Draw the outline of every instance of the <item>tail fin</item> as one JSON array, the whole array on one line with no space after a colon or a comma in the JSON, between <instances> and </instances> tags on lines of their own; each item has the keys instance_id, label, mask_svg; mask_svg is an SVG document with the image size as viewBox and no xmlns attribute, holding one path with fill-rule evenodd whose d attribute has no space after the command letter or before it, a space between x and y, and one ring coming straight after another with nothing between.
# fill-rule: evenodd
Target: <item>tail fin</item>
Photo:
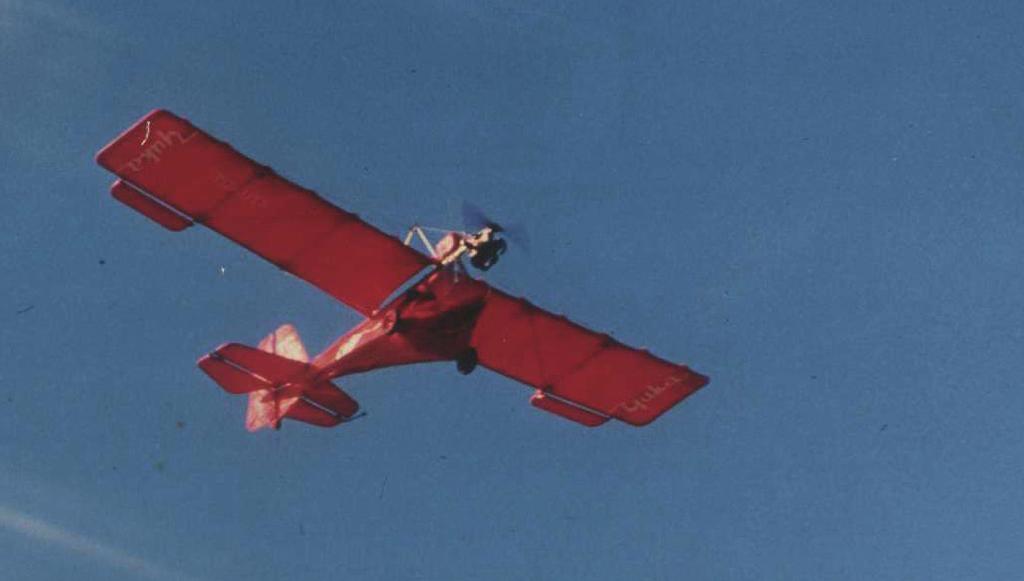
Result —
<instances>
[{"instance_id":1,"label":"tail fin","mask_svg":"<svg viewBox=\"0 0 1024 581\"><path fill-rule=\"evenodd\" d=\"M258 348L263 351L281 356L285 358L303 363L309 363L309 357L296 329L290 324L283 324L276 330L267 336L259 343Z\"/></svg>"},{"instance_id":2,"label":"tail fin","mask_svg":"<svg viewBox=\"0 0 1024 581\"><path fill-rule=\"evenodd\" d=\"M316 369L309 365L309 357L294 327L286 323L263 339L257 349L234 343L224 345L198 361L199 367L227 391L236 394L249 393L246 426L250 432L267 427L279 428L282 419L288 418L324 427L335 426L351 418L359 409L358 403L327 380L316 380Z\"/></svg>"}]
</instances>

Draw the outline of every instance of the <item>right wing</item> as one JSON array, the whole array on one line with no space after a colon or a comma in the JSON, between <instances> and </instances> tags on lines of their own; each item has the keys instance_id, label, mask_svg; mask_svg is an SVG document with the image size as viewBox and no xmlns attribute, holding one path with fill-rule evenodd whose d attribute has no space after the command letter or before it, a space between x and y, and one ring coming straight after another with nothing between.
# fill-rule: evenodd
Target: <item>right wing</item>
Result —
<instances>
[{"instance_id":1,"label":"right wing","mask_svg":"<svg viewBox=\"0 0 1024 581\"><path fill-rule=\"evenodd\" d=\"M320 289L368 317L392 291L421 269L432 264L431 259L318 196L276 174L273 170L242 155L226 143L216 140L184 119L162 109L151 112L97 154L97 163L120 177L112 189L117 198L172 230L180 230L198 221Z\"/></svg>"},{"instance_id":2,"label":"right wing","mask_svg":"<svg viewBox=\"0 0 1024 581\"><path fill-rule=\"evenodd\" d=\"M614 418L638 426L646 425L708 382L708 378L683 366L659 358L646 351L624 345L605 334L600 334L488 286L484 307L477 320L471 341L481 365L541 390L531 401L534 405L589 425L603 424L602 418Z\"/></svg>"}]
</instances>

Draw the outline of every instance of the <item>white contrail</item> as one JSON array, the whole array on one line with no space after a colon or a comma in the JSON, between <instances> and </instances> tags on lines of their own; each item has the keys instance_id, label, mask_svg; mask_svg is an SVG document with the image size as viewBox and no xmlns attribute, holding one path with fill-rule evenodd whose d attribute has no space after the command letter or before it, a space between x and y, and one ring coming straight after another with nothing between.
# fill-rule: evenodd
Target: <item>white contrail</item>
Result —
<instances>
[{"instance_id":1,"label":"white contrail","mask_svg":"<svg viewBox=\"0 0 1024 581\"><path fill-rule=\"evenodd\" d=\"M0 505L0 527L33 539L58 546L62 548L91 558L110 566L142 578L160 581L198 581L193 578L179 573L167 570L153 563L114 547L109 546L90 538L46 522L7 507Z\"/></svg>"}]
</instances>

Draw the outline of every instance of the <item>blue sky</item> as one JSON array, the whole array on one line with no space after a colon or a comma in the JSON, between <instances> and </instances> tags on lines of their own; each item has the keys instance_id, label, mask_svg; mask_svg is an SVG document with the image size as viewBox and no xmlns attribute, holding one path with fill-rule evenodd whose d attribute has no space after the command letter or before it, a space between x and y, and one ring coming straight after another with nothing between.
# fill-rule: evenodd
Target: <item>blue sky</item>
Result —
<instances>
[{"instance_id":1,"label":"blue sky","mask_svg":"<svg viewBox=\"0 0 1024 581\"><path fill-rule=\"evenodd\" d=\"M119 3L0 0L0 141L3 283L0 287L0 567L10 579L304 580L309 579L1007 579L1023 568L1024 450L1021 437L1024 275L1021 266L1024 166L1024 10L1014 2L860 2L843 8L818 2L612 3L578 2L329 2L261 8L246 2ZM332 431L290 424L278 433L244 431L244 400L224 394L193 365L198 356L225 340L253 343L282 322L294 323L313 352L359 321L354 312L205 230L169 234L108 198L109 176L92 162L94 151L155 106L169 108L385 230L398 234L412 223L456 227L463 198L531 229L531 254L511 253L486 279L556 312L712 376L712 384L648 427L583 429L528 406L530 390L484 370L462 378L450 364L393 369L342 380L369 416Z\"/></svg>"}]
</instances>

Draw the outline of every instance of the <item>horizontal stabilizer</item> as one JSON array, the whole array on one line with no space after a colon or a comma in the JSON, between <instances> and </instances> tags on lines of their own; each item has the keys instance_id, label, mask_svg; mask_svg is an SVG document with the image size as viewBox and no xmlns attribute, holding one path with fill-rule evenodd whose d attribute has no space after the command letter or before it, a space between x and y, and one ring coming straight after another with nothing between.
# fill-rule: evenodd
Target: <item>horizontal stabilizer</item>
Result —
<instances>
[{"instance_id":1,"label":"horizontal stabilizer","mask_svg":"<svg viewBox=\"0 0 1024 581\"><path fill-rule=\"evenodd\" d=\"M248 372L226 362L213 355L206 355L197 362L201 370L228 392L234 394L243 394L274 387Z\"/></svg>"},{"instance_id":2,"label":"horizontal stabilizer","mask_svg":"<svg viewBox=\"0 0 1024 581\"><path fill-rule=\"evenodd\" d=\"M111 193L114 198L149 218L169 230L177 232L192 226L193 222L146 195L137 190L119 178L111 186Z\"/></svg>"},{"instance_id":3,"label":"horizontal stabilizer","mask_svg":"<svg viewBox=\"0 0 1024 581\"><path fill-rule=\"evenodd\" d=\"M358 403L345 393L328 381L322 381L311 387L295 385L276 390L266 389L250 393L246 424L248 431L256 431L262 428L278 428L282 419L286 418L323 427L333 427L352 418L359 409Z\"/></svg>"},{"instance_id":4,"label":"horizontal stabilizer","mask_svg":"<svg viewBox=\"0 0 1024 581\"><path fill-rule=\"evenodd\" d=\"M212 353L201 358L198 363L200 368L230 394L249 394L249 402L246 414L246 427L250 432L266 428L279 428L282 420L286 418L323 427L332 427L351 419L359 410L358 403L328 380L316 380L316 367L307 363L308 355L295 328L286 323L264 338L257 349L236 343L224 344Z\"/></svg>"},{"instance_id":5,"label":"horizontal stabilizer","mask_svg":"<svg viewBox=\"0 0 1024 581\"><path fill-rule=\"evenodd\" d=\"M323 381L304 391L303 397L324 408L344 417L350 417L355 415L359 409L358 403L343 391L335 386L330 381Z\"/></svg>"},{"instance_id":6,"label":"horizontal stabilizer","mask_svg":"<svg viewBox=\"0 0 1024 581\"><path fill-rule=\"evenodd\" d=\"M345 418L334 415L310 403L304 399L298 399L284 415L284 417L322 427L333 427L343 422Z\"/></svg>"},{"instance_id":7,"label":"horizontal stabilizer","mask_svg":"<svg viewBox=\"0 0 1024 581\"><path fill-rule=\"evenodd\" d=\"M303 379L310 369L307 364L238 343L228 343L218 348L213 355L222 359L226 360L259 376L274 386L278 386Z\"/></svg>"}]
</instances>

